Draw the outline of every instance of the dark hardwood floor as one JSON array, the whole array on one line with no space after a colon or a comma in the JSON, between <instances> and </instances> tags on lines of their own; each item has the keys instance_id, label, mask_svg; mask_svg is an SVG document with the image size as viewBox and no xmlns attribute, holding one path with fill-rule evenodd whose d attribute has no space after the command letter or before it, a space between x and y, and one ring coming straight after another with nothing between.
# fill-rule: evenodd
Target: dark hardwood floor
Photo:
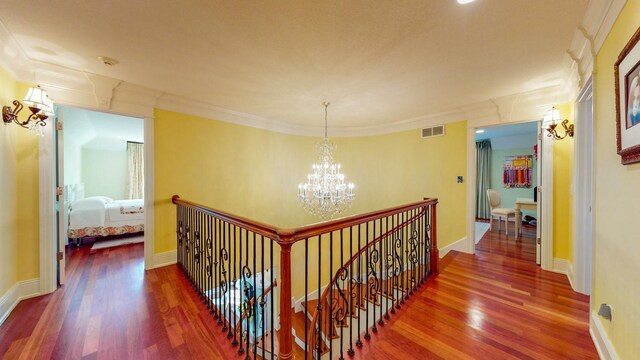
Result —
<instances>
[{"instance_id":1,"label":"dark hardwood floor","mask_svg":"<svg viewBox=\"0 0 640 360\"><path fill-rule=\"evenodd\" d=\"M510 223L508 235L504 233L504 223L502 230L498 230L497 221L494 221L492 230L488 230L476 245L476 252L483 253L493 254L535 262L536 258L536 227L529 225L522 225L522 236L514 238L514 225Z\"/></svg>"},{"instance_id":2,"label":"dark hardwood floor","mask_svg":"<svg viewBox=\"0 0 640 360\"><path fill-rule=\"evenodd\" d=\"M527 253L524 238L521 245L512 239L501 239L499 234L491 241L480 244L476 255L451 252L442 262L443 269L438 277L431 278L389 323L385 324L356 354L357 359L507 359L597 359L597 354L588 332L589 298L572 291L564 275L543 271L532 261L508 254ZM4 359L241 359L225 338L176 266L170 266L145 272L142 265L143 245L135 244L90 253L87 247L68 250L68 283L55 293L21 302L0 328L0 353Z\"/></svg>"}]
</instances>

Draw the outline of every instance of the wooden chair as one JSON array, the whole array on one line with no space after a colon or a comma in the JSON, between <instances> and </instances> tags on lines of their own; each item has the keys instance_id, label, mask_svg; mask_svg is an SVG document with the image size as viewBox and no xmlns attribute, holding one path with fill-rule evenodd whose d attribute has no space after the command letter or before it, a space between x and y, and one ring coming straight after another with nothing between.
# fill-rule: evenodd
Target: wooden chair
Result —
<instances>
[{"instance_id":1,"label":"wooden chair","mask_svg":"<svg viewBox=\"0 0 640 360\"><path fill-rule=\"evenodd\" d=\"M490 223L490 231L492 227L493 218L497 216L499 223L499 232L501 229L501 219L504 218L505 222L505 234L509 235L508 234L508 223L509 217L512 217L515 222L516 217L516 213L515 209L511 208L505 208L501 207L501 196L497 191L492 189L488 189L487 194L488 202L491 210Z\"/></svg>"}]
</instances>

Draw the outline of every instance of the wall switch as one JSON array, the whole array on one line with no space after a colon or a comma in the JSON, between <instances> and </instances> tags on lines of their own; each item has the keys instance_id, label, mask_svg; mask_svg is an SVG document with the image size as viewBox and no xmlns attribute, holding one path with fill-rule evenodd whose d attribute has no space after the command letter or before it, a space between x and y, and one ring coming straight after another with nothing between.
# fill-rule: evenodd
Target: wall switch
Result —
<instances>
[{"instance_id":1,"label":"wall switch","mask_svg":"<svg viewBox=\"0 0 640 360\"><path fill-rule=\"evenodd\" d=\"M458 176L457 179L457 183L463 183L463 176Z\"/></svg>"}]
</instances>

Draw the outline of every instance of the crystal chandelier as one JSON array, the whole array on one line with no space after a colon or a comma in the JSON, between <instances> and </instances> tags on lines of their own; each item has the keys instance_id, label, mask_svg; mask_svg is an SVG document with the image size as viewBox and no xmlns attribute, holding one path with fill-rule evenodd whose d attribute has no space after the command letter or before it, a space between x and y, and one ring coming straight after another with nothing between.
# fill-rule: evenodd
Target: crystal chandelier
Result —
<instances>
[{"instance_id":1,"label":"crystal chandelier","mask_svg":"<svg viewBox=\"0 0 640 360\"><path fill-rule=\"evenodd\" d=\"M325 135L324 139L318 146L319 157L318 162L312 165L313 172L307 175L307 182L298 186L298 198L305 210L325 220L332 218L351 206L354 196L354 183L345 184L345 175L340 172L341 168L340 164L335 164L333 158L332 153L336 148L335 144L330 142L327 133L327 109L330 104L329 102L324 102L325 112Z\"/></svg>"}]
</instances>

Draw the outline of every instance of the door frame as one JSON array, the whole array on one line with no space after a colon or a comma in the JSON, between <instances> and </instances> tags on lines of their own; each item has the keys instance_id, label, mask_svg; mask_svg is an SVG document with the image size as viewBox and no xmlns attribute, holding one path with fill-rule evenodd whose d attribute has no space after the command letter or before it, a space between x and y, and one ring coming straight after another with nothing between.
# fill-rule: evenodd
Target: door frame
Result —
<instances>
[{"instance_id":1,"label":"door frame","mask_svg":"<svg viewBox=\"0 0 640 360\"><path fill-rule=\"evenodd\" d=\"M546 136L542 136L543 148L538 150L542 165L539 170L542 172L541 181L538 185L539 193L539 200L541 204L542 213L544 217L541 221L542 226L541 230L542 238L541 261L540 265L543 270L553 270L553 153L553 141ZM467 227L466 246L462 246L466 253L475 254L475 218L476 198L477 194L476 187L476 170L475 131L480 128L484 128L494 126L515 124L518 122L511 122L507 123L501 122L493 121L478 125L468 123L467 131ZM545 152L545 143L550 151ZM533 119L532 121L541 121Z\"/></svg>"},{"instance_id":2,"label":"door frame","mask_svg":"<svg viewBox=\"0 0 640 360\"><path fill-rule=\"evenodd\" d=\"M593 233L593 216L592 211L594 195L594 179L593 175L594 165L593 155L595 152L593 106L593 78L590 76L576 99L576 127L576 133L574 145L574 163L573 182L575 186L575 192L573 204L573 212L575 216L573 223L573 269L573 279L572 283L576 291L590 296L592 285Z\"/></svg>"},{"instance_id":3,"label":"door frame","mask_svg":"<svg viewBox=\"0 0 640 360\"><path fill-rule=\"evenodd\" d=\"M47 294L57 290L57 276L56 213L55 208L56 194L55 190L56 158L54 131L55 125L43 127L44 136L39 139L39 233L40 259L40 294ZM121 113L98 108L83 107L71 104L60 103L61 106L83 108L93 111L115 114L143 119L144 127L144 139L145 163L144 167L145 185L144 195L145 213L144 254L144 266L145 270L151 269L155 266L154 261L154 168L154 117L142 114Z\"/></svg>"}]
</instances>

